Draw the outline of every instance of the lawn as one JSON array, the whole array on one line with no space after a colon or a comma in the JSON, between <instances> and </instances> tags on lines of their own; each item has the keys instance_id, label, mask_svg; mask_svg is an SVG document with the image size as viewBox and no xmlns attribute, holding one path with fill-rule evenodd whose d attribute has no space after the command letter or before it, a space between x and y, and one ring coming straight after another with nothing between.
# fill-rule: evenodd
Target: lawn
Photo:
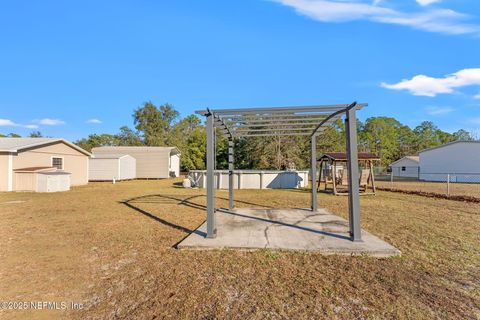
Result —
<instances>
[{"instance_id":1,"label":"lawn","mask_svg":"<svg viewBox=\"0 0 480 320\"><path fill-rule=\"evenodd\" d=\"M450 196L463 196L474 197L480 199L480 183L457 183L451 182L449 186L449 191L446 182L434 182L414 180L398 179L392 183L389 181L377 181L376 185L381 188L394 189L398 190L422 192L428 193L432 193L442 195L446 195L448 191Z\"/></svg>"},{"instance_id":2,"label":"lawn","mask_svg":"<svg viewBox=\"0 0 480 320\"><path fill-rule=\"evenodd\" d=\"M345 319L359 318L378 319L388 318L411 319L480 319L480 205L397 193L379 192L377 196L361 197L362 227L399 248L404 253L401 257L382 259L363 257L331 256L300 252L279 252L264 250L250 252L229 250L202 251L176 250L174 246L205 220L205 198L203 190L184 189L174 185L174 180L156 181L129 181L115 184L95 183L59 194L0 193L0 301L71 301L85 304L83 310L0 311L0 318L11 319L40 318L44 319L61 318L87 319L92 318L139 319L170 318L228 318L249 319L322 318ZM309 193L301 190L241 190L236 193L238 207L309 207ZM319 205L346 218L347 199L319 193ZM227 206L226 191L217 192L219 206Z\"/></svg>"}]
</instances>

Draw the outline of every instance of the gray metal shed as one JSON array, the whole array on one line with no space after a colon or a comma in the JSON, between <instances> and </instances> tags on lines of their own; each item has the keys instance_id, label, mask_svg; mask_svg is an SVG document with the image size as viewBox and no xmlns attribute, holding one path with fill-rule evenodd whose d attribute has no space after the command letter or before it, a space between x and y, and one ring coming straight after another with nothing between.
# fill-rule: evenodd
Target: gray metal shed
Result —
<instances>
[{"instance_id":1,"label":"gray metal shed","mask_svg":"<svg viewBox=\"0 0 480 320\"><path fill-rule=\"evenodd\" d=\"M89 181L97 181L128 180L136 178L136 159L129 155L99 154L89 159Z\"/></svg>"}]
</instances>

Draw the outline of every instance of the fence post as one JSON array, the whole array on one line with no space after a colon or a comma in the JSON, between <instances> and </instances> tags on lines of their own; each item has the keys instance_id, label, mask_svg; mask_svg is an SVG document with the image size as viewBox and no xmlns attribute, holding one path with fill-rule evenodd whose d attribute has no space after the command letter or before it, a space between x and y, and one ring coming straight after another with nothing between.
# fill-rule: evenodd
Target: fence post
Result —
<instances>
[{"instance_id":1,"label":"fence post","mask_svg":"<svg viewBox=\"0 0 480 320\"><path fill-rule=\"evenodd\" d=\"M451 196L450 195L450 174L447 174L447 197Z\"/></svg>"},{"instance_id":2,"label":"fence post","mask_svg":"<svg viewBox=\"0 0 480 320\"><path fill-rule=\"evenodd\" d=\"M393 189L393 180L394 182L393 173L393 169L391 172L390 182L391 186L391 189Z\"/></svg>"}]
</instances>

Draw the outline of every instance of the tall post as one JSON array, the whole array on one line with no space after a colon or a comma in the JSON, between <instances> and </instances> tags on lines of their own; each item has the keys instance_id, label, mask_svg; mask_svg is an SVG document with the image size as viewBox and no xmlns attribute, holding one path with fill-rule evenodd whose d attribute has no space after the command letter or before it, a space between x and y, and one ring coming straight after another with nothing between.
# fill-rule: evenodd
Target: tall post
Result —
<instances>
[{"instance_id":1,"label":"tall post","mask_svg":"<svg viewBox=\"0 0 480 320\"><path fill-rule=\"evenodd\" d=\"M316 188L317 182L317 164L316 153L317 155L316 148L316 136L315 134L311 136L311 171L312 179L311 193L312 191L311 198L311 208L313 212L317 212L317 186Z\"/></svg>"},{"instance_id":2,"label":"tall post","mask_svg":"<svg viewBox=\"0 0 480 320\"><path fill-rule=\"evenodd\" d=\"M346 127L347 157L347 161L349 189L349 194L348 198L349 204L349 218L351 241L361 241L360 209L359 180L358 155L357 142L357 133L356 112L355 107L347 109L345 123Z\"/></svg>"},{"instance_id":3,"label":"tall post","mask_svg":"<svg viewBox=\"0 0 480 320\"><path fill-rule=\"evenodd\" d=\"M447 197L451 196L450 195L450 174L447 174Z\"/></svg>"},{"instance_id":4,"label":"tall post","mask_svg":"<svg viewBox=\"0 0 480 320\"><path fill-rule=\"evenodd\" d=\"M214 117L212 113L208 113L207 116L206 126L207 136L206 154L207 166L207 238L215 238L217 230L216 230L215 207L215 188L214 179L215 157L215 138Z\"/></svg>"},{"instance_id":5,"label":"tall post","mask_svg":"<svg viewBox=\"0 0 480 320\"><path fill-rule=\"evenodd\" d=\"M229 191L229 210L232 210L234 207L234 185L233 187L234 179L234 143L233 138L229 138L228 143L228 155L229 177L228 183Z\"/></svg>"}]
</instances>

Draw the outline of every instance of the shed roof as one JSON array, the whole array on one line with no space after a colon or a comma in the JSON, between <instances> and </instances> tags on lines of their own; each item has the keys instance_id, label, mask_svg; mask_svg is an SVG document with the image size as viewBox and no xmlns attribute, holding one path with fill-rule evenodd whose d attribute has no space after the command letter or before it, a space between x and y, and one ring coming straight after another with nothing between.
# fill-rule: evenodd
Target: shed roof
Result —
<instances>
[{"instance_id":1,"label":"shed roof","mask_svg":"<svg viewBox=\"0 0 480 320\"><path fill-rule=\"evenodd\" d=\"M92 153L107 151L111 152L113 151L118 152L115 154L122 154L124 155L130 153L128 152L137 151L143 152L154 151L163 151L175 154L180 154L179 148L175 147L169 147L147 146L104 146L102 147L97 147L92 149ZM97 155L94 156L97 157Z\"/></svg>"},{"instance_id":2,"label":"shed roof","mask_svg":"<svg viewBox=\"0 0 480 320\"><path fill-rule=\"evenodd\" d=\"M88 156L92 155L89 152L70 142L62 138L0 138L0 152L18 152L26 149L40 147L60 142L65 144Z\"/></svg>"},{"instance_id":3,"label":"shed roof","mask_svg":"<svg viewBox=\"0 0 480 320\"><path fill-rule=\"evenodd\" d=\"M58 171L46 171L38 172L38 174L45 175L71 175L71 173L66 171L60 170L56 170Z\"/></svg>"},{"instance_id":4,"label":"shed roof","mask_svg":"<svg viewBox=\"0 0 480 320\"><path fill-rule=\"evenodd\" d=\"M325 159L330 159L336 161L346 161L347 159L347 154L344 152L332 152L330 153L325 153L320 156L318 160ZM360 152L358 154L358 160L380 160L380 158L376 155L372 153Z\"/></svg>"},{"instance_id":5,"label":"shed roof","mask_svg":"<svg viewBox=\"0 0 480 320\"><path fill-rule=\"evenodd\" d=\"M54 167L39 166L37 167L30 167L14 169L15 172L38 172L51 171L55 171L58 169Z\"/></svg>"},{"instance_id":6,"label":"shed roof","mask_svg":"<svg viewBox=\"0 0 480 320\"><path fill-rule=\"evenodd\" d=\"M112 154L106 153L108 154L93 154L92 159L119 159L125 157L131 157L130 155L123 153L125 154Z\"/></svg>"},{"instance_id":7,"label":"shed roof","mask_svg":"<svg viewBox=\"0 0 480 320\"><path fill-rule=\"evenodd\" d=\"M419 156L406 156L404 157L403 157L391 163L390 166L391 166L405 159L406 159L419 163Z\"/></svg>"},{"instance_id":8,"label":"shed roof","mask_svg":"<svg viewBox=\"0 0 480 320\"><path fill-rule=\"evenodd\" d=\"M441 148L450 146L455 144L462 143L468 143L473 145L474 144L476 145L477 143L480 147L480 141L470 141L458 140L460 141L455 141L447 143L442 145L429 148L423 150L418 153L421 153Z\"/></svg>"}]
</instances>

